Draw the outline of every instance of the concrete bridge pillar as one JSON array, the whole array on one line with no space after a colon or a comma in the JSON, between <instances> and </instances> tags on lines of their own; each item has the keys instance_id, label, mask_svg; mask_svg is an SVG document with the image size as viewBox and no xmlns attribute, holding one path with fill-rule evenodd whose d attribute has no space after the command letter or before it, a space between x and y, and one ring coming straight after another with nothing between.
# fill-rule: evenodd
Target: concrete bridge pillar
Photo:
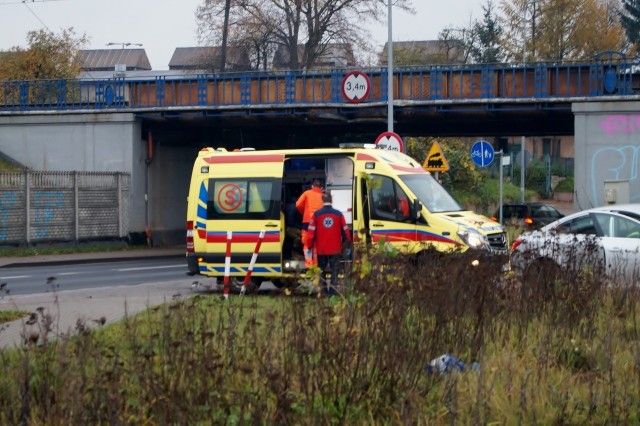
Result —
<instances>
[{"instance_id":1,"label":"concrete bridge pillar","mask_svg":"<svg viewBox=\"0 0 640 426\"><path fill-rule=\"evenodd\" d=\"M581 210L605 204L605 181L629 181L629 202L640 202L640 101L598 102L591 100L589 102L573 103L572 108L575 118L575 175L574 208Z\"/></svg>"}]
</instances>

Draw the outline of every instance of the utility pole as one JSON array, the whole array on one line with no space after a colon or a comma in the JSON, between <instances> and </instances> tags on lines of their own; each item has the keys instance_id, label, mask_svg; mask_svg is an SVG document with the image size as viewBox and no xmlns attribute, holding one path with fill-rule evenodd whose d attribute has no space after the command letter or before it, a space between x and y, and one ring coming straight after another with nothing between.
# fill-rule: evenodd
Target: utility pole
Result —
<instances>
[{"instance_id":1,"label":"utility pole","mask_svg":"<svg viewBox=\"0 0 640 426\"><path fill-rule=\"evenodd\" d=\"M393 126L394 122L393 115L393 54L392 31L392 0L388 0L388 52L387 81L388 113L388 132L393 132Z\"/></svg>"}]
</instances>

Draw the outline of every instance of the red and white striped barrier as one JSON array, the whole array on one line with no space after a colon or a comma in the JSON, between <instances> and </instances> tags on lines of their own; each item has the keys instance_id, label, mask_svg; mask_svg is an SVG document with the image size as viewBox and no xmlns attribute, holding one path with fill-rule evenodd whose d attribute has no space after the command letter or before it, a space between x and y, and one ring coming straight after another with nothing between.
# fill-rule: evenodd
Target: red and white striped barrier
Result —
<instances>
[{"instance_id":1,"label":"red and white striped barrier","mask_svg":"<svg viewBox=\"0 0 640 426\"><path fill-rule=\"evenodd\" d=\"M261 230L252 257L250 261L249 267L241 288L241 295L244 295L246 291L246 286L248 285L258 254L260 247L265 235L265 230Z\"/></svg>"},{"instance_id":2,"label":"red and white striped barrier","mask_svg":"<svg viewBox=\"0 0 640 426\"><path fill-rule=\"evenodd\" d=\"M225 299L228 299L229 295L230 267L231 249L232 231L228 230L227 233L227 240L225 260L225 264L223 286L223 295Z\"/></svg>"}]
</instances>

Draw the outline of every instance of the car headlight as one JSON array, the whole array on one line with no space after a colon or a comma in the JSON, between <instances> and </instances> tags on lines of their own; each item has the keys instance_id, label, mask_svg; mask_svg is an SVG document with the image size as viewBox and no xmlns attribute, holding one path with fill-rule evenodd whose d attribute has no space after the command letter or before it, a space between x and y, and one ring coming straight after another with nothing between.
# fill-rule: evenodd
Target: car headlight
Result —
<instances>
[{"instance_id":1,"label":"car headlight","mask_svg":"<svg viewBox=\"0 0 640 426\"><path fill-rule=\"evenodd\" d=\"M471 248L477 249L481 249L486 248L487 244L486 240L484 239L482 235L476 232L470 232L465 230L463 231L458 231L457 234L464 243Z\"/></svg>"}]
</instances>

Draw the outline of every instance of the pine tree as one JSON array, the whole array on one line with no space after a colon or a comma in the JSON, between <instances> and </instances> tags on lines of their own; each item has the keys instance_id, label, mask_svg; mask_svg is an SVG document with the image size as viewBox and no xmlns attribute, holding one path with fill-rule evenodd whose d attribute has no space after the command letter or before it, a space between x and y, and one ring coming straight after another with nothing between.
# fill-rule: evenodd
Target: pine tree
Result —
<instances>
[{"instance_id":1,"label":"pine tree","mask_svg":"<svg viewBox=\"0 0 640 426\"><path fill-rule=\"evenodd\" d=\"M474 43L471 47L471 55L476 63L488 63L499 62L502 58L503 54L502 47L500 44L500 40L503 30L494 11L494 6L492 1L488 0L486 4L482 6L483 12L483 20L475 22L472 30L476 36L473 39Z\"/></svg>"},{"instance_id":2,"label":"pine tree","mask_svg":"<svg viewBox=\"0 0 640 426\"><path fill-rule=\"evenodd\" d=\"M620 16L620 21L630 42L636 45L640 43L640 0L623 0L623 7Z\"/></svg>"}]
</instances>

